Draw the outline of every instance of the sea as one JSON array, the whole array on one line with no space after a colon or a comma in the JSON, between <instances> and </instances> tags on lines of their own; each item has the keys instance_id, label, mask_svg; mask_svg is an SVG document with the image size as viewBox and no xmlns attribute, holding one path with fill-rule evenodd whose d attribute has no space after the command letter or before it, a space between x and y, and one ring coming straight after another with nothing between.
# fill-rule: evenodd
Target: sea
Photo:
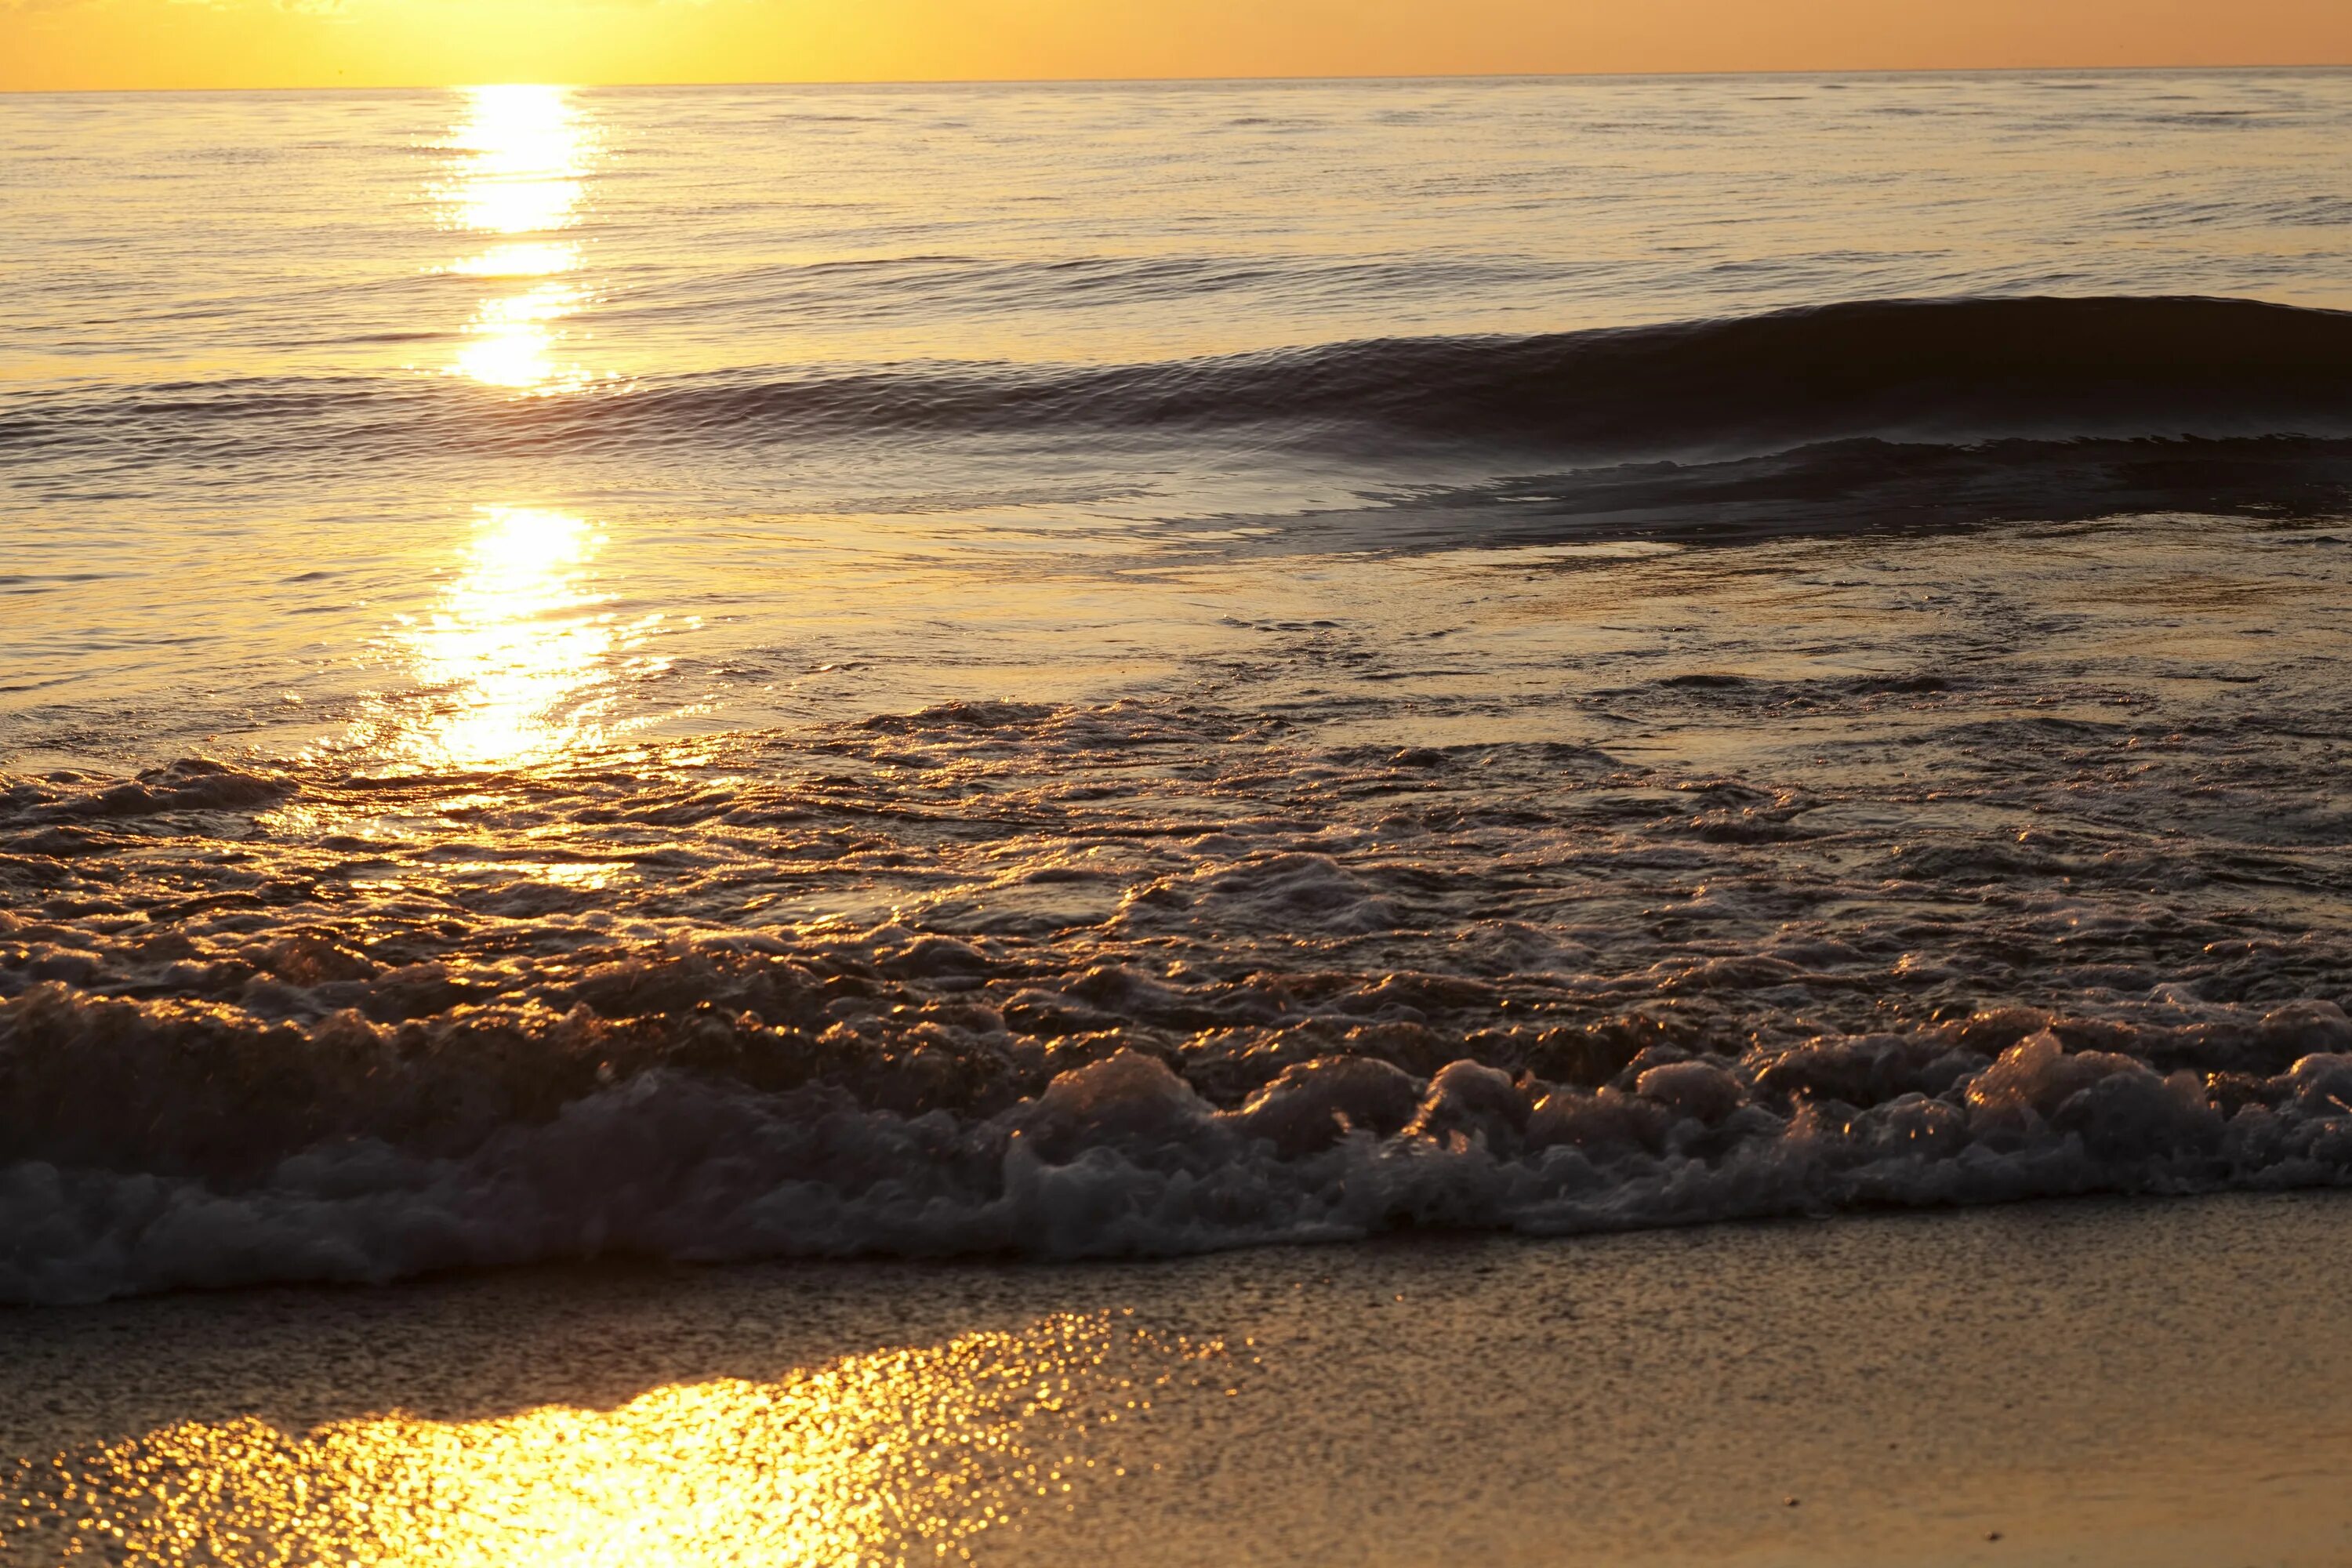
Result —
<instances>
[{"instance_id":1,"label":"sea","mask_svg":"<svg viewBox=\"0 0 2352 1568\"><path fill-rule=\"evenodd\" d=\"M1555 1235L2045 1197L2352 1185L2352 72L2253 71L0 96L0 1301L29 1303L587 1259L1134 1258L1427 1230Z\"/></svg>"}]
</instances>

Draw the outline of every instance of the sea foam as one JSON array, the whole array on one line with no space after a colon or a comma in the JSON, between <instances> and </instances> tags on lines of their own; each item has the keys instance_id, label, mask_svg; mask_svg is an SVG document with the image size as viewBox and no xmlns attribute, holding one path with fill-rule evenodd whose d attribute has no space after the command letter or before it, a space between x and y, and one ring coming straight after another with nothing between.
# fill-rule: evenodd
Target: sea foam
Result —
<instances>
[{"instance_id":1,"label":"sea foam","mask_svg":"<svg viewBox=\"0 0 2352 1568\"><path fill-rule=\"evenodd\" d=\"M2305 1056L2271 1077L2239 1076L2227 1114L2200 1078L2114 1051L2071 1051L2045 1027L1986 1058L1961 1046L1965 1025L1928 1041L1818 1042L1766 1060L1638 1061L1594 1090L1458 1061L1424 1084L1377 1061L1328 1058L1297 1066L1241 1106L1219 1111L1160 1059L1127 1050L1055 1077L1037 1097L989 1119L870 1110L836 1089L765 1095L670 1072L649 1074L566 1105L546 1121L504 1127L463 1156L435 1158L366 1139L309 1149L240 1184L19 1163L0 1173L0 1298L21 1302L76 1301L149 1290L293 1280L382 1281L426 1270L618 1255L704 1261L783 1257L1005 1255L1051 1259L1172 1255L1252 1244L1350 1239L1402 1227L1489 1228L1547 1235L1832 1212L1854 1206L1971 1204L2083 1193L2176 1193L2352 1183L2352 1051ZM1911 1062L1934 1051L1930 1078L1958 1069L1941 1096L1912 1089L1867 1104L1767 1089L1828 1054ZM2352 1047L2352 1026L2330 1005L2266 1019L2252 1058L2314 1031Z\"/></svg>"}]
</instances>

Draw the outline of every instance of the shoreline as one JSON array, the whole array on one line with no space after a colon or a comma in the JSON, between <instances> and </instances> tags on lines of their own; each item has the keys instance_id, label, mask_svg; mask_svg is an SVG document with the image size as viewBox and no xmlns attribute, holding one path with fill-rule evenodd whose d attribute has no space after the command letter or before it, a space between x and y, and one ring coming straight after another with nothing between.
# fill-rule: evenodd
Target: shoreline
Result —
<instances>
[{"instance_id":1,"label":"shoreline","mask_svg":"<svg viewBox=\"0 0 2352 1568\"><path fill-rule=\"evenodd\" d=\"M1425 1237L1142 1263L557 1267L368 1289L276 1288L5 1313L0 1451L21 1457L5 1503L14 1521L53 1459L88 1477L116 1522L224 1540L270 1517L287 1562L488 1563L528 1551L574 1561L785 1562L849 1551L861 1560L1036 1563L1553 1562L1803 1563L2326 1563L2352 1544L2334 1468L2352 1449L2352 1421L2336 1413L2330 1348L2352 1330L2333 1260L2352 1232L2352 1194L2063 1202L1570 1238ZM64 1562L71 1530L24 1539Z\"/></svg>"}]
</instances>

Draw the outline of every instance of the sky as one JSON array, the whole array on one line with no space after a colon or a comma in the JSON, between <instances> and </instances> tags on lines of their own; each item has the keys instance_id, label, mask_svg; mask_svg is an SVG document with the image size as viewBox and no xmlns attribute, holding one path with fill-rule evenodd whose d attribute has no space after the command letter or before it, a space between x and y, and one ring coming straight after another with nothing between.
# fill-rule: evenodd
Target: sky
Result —
<instances>
[{"instance_id":1,"label":"sky","mask_svg":"<svg viewBox=\"0 0 2352 1568\"><path fill-rule=\"evenodd\" d=\"M588 83L989 79L2352 63L2352 0L0 0L0 89L435 85L507 81Z\"/></svg>"}]
</instances>

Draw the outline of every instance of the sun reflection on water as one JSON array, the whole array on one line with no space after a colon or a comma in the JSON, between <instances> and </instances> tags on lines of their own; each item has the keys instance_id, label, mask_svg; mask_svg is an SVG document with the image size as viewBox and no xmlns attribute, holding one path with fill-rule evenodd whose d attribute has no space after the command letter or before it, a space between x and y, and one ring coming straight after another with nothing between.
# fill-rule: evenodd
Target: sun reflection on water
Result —
<instances>
[{"instance_id":1,"label":"sun reflection on water","mask_svg":"<svg viewBox=\"0 0 2352 1568\"><path fill-rule=\"evenodd\" d=\"M596 587L589 569L601 542L601 534L581 517L537 508L487 507L481 510L460 572L429 616L404 623L399 633L417 677L434 700L398 748L426 765L467 768L526 765L596 744L605 738L598 690L610 677L615 658L649 628L650 623L624 624Z\"/></svg>"},{"instance_id":2,"label":"sun reflection on water","mask_svg":"<svg viewBox=\"0 0 2352 1568\"><path fill-rule=\"evenodd\" d=\"M571 314L580 302L580 290L567 286L548 283L517 296L486 300L467 330L472 340L460 353L457 363L462 373L488 385L522 390L539 390L559 382L582 380L574 373L560 373L550 359L554 335L551 324Z\"/></svg>"},{"instance_id":3,"label":"sun reflection on water","mask_svg":"<svg viewBox=\"0 0 2352 1568\"><path fill-rule=\"evenodd\" d=\"M467 341L457 355L455 371L488 385L529 392L556 391L586 384L585 371L558 363L557 350L565 334L561 325L588 304L587 292L565 279L583 264L579 244L548 236L576 226L595 143L591 128L565 89L536 86L497 86L468 89L467 117L453 134L454 177L442 192L453 226L498 238L488 248L453 262L448 271L488 279L528 281L528 288L484 300L464 329Z\"/></svg>"},{"instance_id":4,"label":"sun reflection on water","mask_svg":"<svg viewBox=\"0 0 2352 1568\"><path fill-rule=\"evenodd\" d=\"M649 1568L653 1565L898 1563L969 1559L974 1538L1034 1515L1071 1510L1084 1484L1124 1473L1111 1456L1120 1423L1150 1409L1159 1390L1188 1379L1199 1384L1224 1348L1157 1335L1109 1315L1058 1314L1016 1332L977 1332L934 1347L870 1352L770 1384L725 1379L661 1387L609 1411L549 1406L478 1421L436 1422L398 1413L337 1421L296 1435L253 1418L180 1424L20 1470L0 1519L0 1547L47 1548L54 1559L226 1565L329 1563L436 1568L545 1563L574 1568Z\"/></svg>"}]
</instances>

